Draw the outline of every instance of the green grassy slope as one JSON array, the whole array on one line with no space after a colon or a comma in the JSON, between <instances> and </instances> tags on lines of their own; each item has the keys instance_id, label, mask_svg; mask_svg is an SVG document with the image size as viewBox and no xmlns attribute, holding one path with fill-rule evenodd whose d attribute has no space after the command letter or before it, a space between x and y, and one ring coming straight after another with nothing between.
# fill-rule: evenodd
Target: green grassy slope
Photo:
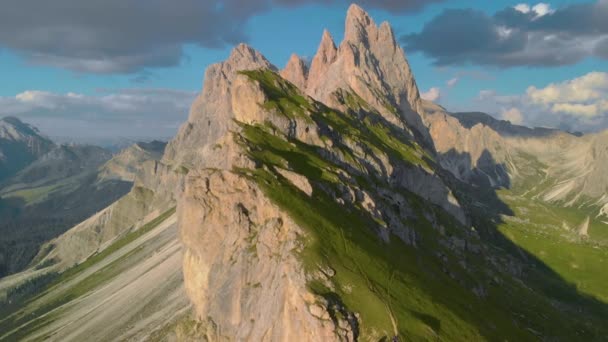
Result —
<instances>
[{"instance_id":1,"label":"green grassy slope","mask_svg":"<svg viewBox=\"0 0 608 342\"><path fill-rule=\"evenodd\" d=\"M582 293L592 296L608 304L608 275L605 271L608 267L608 226L595 216L599 208L586 204L592 201L581 200L573 206L564 206L564 203L546 203L537 196L552 184L552 180L545 177L542 170L546 167L530 156L526 156L528 171L526 177L517 180L511 189L503 189L498 192L500 197L513 211L514 215L503 217L503 221L499 226L499 230L511 241L536 257L558 274L568 283ZM589 219L588 236L579 235L579 228L588 217Z\"/></svg>"},{"instance_id":2,"label":"green grassy slope","mask_svg":"<svg viewBox=\"0 0 608 342\"><path fill-rule=\"evenodd\" d=\"M432 159L415 143L386 124L360 99L352 96L344 103L353 110L342 113L313 102L299 106L312 112L310 117L325 133L322 139L332 140L331 151L283 136L269 122L259 125L242 125L242 133L236 137L260 167L234 170L256 182L272 201L284 209L308 233L302 239L306 246L300 258L311 274L318 274L319 270L330 269L336 274L326 279L321 277L310 282L310 289L335 304L333 315L343 317L358 315L358 330L363 340L391 339L395 334L406 340L508 340L512 341L535 340L541 336L563 340L599 340L607 332L598 324L607 312L600 304L598 313L574 316L569 306L556 307L554 301L533 282L527 283L495 264L512 260L512 256L497 247L489 246L483 255L456 252L442 244L450 237L468 236L466 229L440 209L404 189L397 188L381 175L369 174L345 141L350 140L366 147L371 154L384 153L397 163L428 168L433 167ZM389 201L378 195L387 191L402 194L415 215L403 215L403 222L413 229L418 237L417 245L407 245L389 232L389 242L382 241L383 220L356 204L339 204L335 200L344 184L369 192L380 205L389 205ZM312 196L306 195L280 174L279 169L287 169L306 177L313 186ZM271 71L247 72L251 78L265 84L281 85L283 81ZM285 87L273 87L269 101L285 102L294 94L279 91ZM542 286L550 280L561 281L553 274L544 274L539 280ZM475 294L477 288L483 288L483 295ZM443 227L447 233L439 233L437 226ZM332 153L343 157L328 158ZM579 303L576 298L568 304Z\"/></svg>"}]
</instances>

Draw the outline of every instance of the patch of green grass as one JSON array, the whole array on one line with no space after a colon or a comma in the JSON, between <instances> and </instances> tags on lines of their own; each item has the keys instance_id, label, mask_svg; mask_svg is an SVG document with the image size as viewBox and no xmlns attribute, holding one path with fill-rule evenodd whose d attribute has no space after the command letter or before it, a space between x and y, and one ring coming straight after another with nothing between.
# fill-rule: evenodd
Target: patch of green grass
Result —
<instances>
[{"instance_id":1,"label":"patch of green grass","mask_svg":"<svg viewBox=\"0 0 608 342\"><path fill-rule=\"evenodd\" d=\"M273 166L297 170L311 180L323 180L335 183L340 180L335 172L336 166L320 157L318 147L308 145L296 140L288 141L270 132L271 128L267 126L259 125L254 126L248 125L242 125L245 141L251 153L256 159Z\"/></svg>"},{"instance_id":2,"label":"patch of green grass","mask_svg":"<svg viewBox=\"0 0 608 342\"><path fill-rule=\"evenodd\" d=\"M422 148L408 138L403 132L398 130L389 123L378 113L371 110L369 105L364 100L359 97L343 91L345 98L344 102L350 106L354 106L356 111L361 108L367 110L359 117L354 113L343 113L324 107L319 111L313 112L311 117L321 126L326 126L337 133L340 139L349 139L366 147L374 154L386 154L391 157L393 162L404 163L408 163L412 165L420 165L428 169L432 169L428 162L433 159Z\"/></svg>"},{"instance_id":3,"label":"patch of green grass","mask_svg":"<svg viewBox=\"0 0 608 342\"><path fill-rule=\"evenodd\" d=\"M536 257L571 284L579 291L595 297L608 304L608 274L604 270L608 269L608 244L602 239L587 238L579 237L577 228L589 214L577 208L565 208L520 196L514 195L507 190L502 190L501 196L513 209L516 216L512 218L506 217L503 223L499 226L499 230L511 241ZM591 220L590 230L603 228L601 223Z\"/></svg>"},{"instance_id":4,"label":"patch of green grass","mask_svg":"<svg viewBox=\"0 0 608 342\"><path fill-rule=\"evenodd\" d=\"M284 79L274 72L268 69L259 69L257 70L240 71L239 73L247 76L253 80L258 81L264 92L268 96L268 100L263 104L264 108L269 110L273 110L289 119L294 119L298 118L303 119L307 122L312 122L306 112L313 109L311 103L300 92L297 87Z\"/></svg>"}]
</instances>

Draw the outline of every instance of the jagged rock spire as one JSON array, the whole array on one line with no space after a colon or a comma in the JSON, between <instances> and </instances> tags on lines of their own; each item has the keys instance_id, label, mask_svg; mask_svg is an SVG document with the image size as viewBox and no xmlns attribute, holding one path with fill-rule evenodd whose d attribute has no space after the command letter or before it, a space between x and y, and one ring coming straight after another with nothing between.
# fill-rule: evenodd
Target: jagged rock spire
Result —
<instances>
[{"instance_id":1,"label":"jagged rock spire","mask_svg":"<svg viewBox=\"0 0 608 342\"><path fill-rule=\"evenodd\" d=\"M313 60L307 83L307 93L314 98L332 106L332 94L339 89L352 90L377 109L389 121L403 126L403 121L407 121L408 125L420 131L426 130L422 124L419 92L404 53L396 41L393 31L388 23L382 23L379 27L362 8L356 5L350 5L345 22L345 37L337 50L329 33L325 31L317 54ZM397 116L390 107L395 107L400 112Z\"/></svg>"},{"instance_id":2,"label":"jagged rock spire","mask_svg":"<svg viewBox=\"0 0 608 342\"><path fill-rule=\"evenodd\" d=\"M333 39L328 30L324 30L318 50L312 61L309 73L307 88L316 88L331 64L336 60L338 51Z\"/></svg>"},{"instance_id":3,"label":"jagged rock spire","mask_svg":"<svg viewBox=\"0 0 608 342\"><path fill-rule=\"evenodd\" d=\"M303 91L306 89L306 86L308 74L308 69L305 62L296 54L292 54L285 68L280 73L281 76L295 85Z\"/></svg>"},{"instance_id":4,"label":"jagged rock spire","mask_svg":"<svg viewBox=\"0 0 608 342\"><path fill-rule=\"evenodd\" d=\"M353 3L349 8L347 14L345 24L345 32L344 41L353 42L362 42L367 43L369 33L371 32L375 33L376 29L376 25L372 18L360 7Z\"/></svg>"}]
</instances>

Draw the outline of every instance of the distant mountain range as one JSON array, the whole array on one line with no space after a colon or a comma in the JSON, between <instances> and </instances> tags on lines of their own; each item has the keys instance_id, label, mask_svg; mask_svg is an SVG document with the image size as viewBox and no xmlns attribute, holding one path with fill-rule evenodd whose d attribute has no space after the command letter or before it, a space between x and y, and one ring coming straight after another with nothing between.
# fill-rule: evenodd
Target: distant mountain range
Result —
<instances>
[{"instance_id":1,"label":"distant mountain range","mask_svg":"<svg viewBox=\"0 0 608 342\"><path fill-rule=\"evenodd\" d=\"M0 163L0 217L0 277L24 269L36 255L41 244L63 233L68 229L115 201L130 191L139 163L148 159L159 158L165 146L162 142L143 143L135 144L115 156L110 151L96 146L71 144L57 144L40 134L37 129L13 117L0 118L0 153L3 157ZM128 165L124 161L132 161L133 165Z\"/></svg>"}]
</instances>

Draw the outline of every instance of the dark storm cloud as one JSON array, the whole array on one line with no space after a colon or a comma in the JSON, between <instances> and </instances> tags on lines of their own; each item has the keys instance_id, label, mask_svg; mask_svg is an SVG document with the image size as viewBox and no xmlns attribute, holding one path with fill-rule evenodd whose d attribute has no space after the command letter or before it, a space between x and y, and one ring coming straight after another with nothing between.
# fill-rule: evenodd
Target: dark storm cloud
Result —
<instances>
[{"instance_id":1,"label":"dark storm cloud","mask_svg":"<svg viewBox=\"0 0 608 342\"><path fill-rule=\"evenodd\" d=\"M33 63L50 65L83 72L102 73L129 73L152 67L174 66L182 60L184 44L197 44L204 47L219 48L247 40L245 25L249 18L274 6L296 6L308 3L331 4L346 3L341 0L149 0L110 0L98 1L64 0L43 1L35 0L0 0L0 48L7 48L16 51ZM377 1L365 0L362 4L371 8L382 8L402 13L421 9L425 4L444 0L425 1L421 0L385 0Z\"/></svg>"},{"instance_id":2,"label":"dark storm cloud","mask_svg":"<svg viewBox=\"0 0 608 342\"><path fill-rule=\"evenodd\" d=\"M583 59L592 56L608 60L608 0L602 0L598 2L574 5L555 10L543 9L517 10L509 7L491 16L473 9L453 10L446 10L426 24L421 32L403 36L402 40L407 50L422 52L433 59L437 65L485 64L505 67L522 65L533 66L556 66L576 63Z\"/></svg>"}]
</instances>

